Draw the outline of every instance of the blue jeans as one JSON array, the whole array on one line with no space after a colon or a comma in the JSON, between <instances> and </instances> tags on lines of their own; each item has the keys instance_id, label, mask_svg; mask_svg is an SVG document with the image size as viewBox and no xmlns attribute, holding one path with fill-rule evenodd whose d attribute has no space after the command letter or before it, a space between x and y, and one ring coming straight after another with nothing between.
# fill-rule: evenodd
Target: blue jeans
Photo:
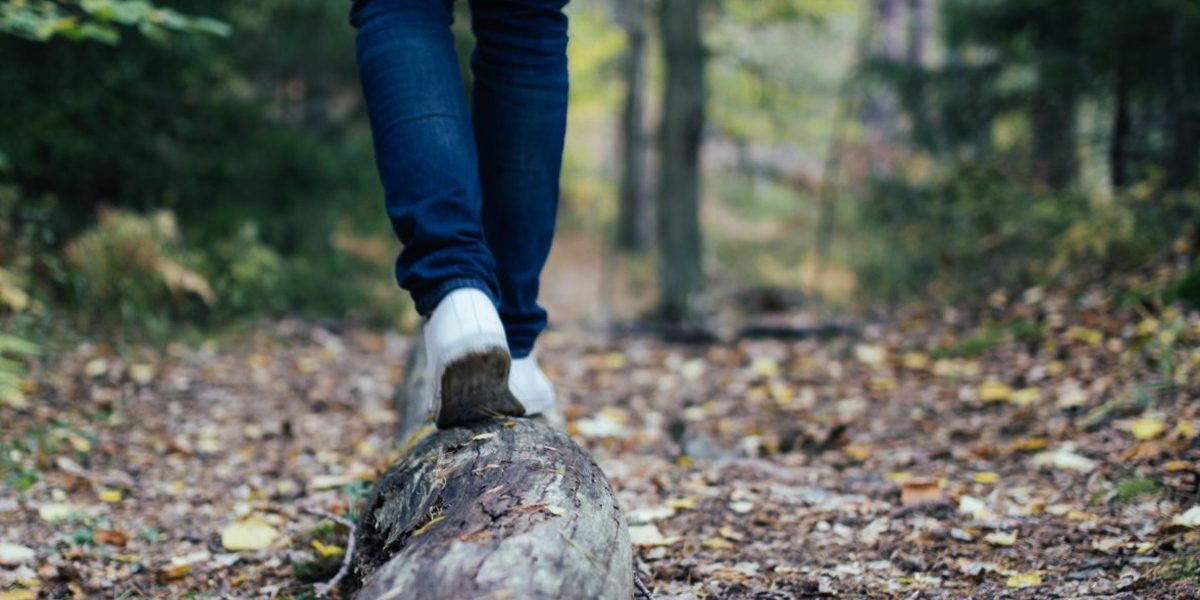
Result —
<instances>
[{"instance_id":1,"label":"blue jeans","mask_svg":"<svg viewBox=\"0 0 1200 600\"><path fill-rule=\"evenodd\" d=\"M358 29L357 48L358 64L375 145L377 163L393 228L403 245L395 270L398 283L412 294L418 313L428 315L445 295L458 288L474 287L489 295L497 305L514 358L527 356L547 321L546 311L537 304L539 277L549 253L556 218L568 98L566 0L470 0L471 22L477 45L470 61L474 78L472 111L468 111L451 30L454 0L356 0L351 12L351 23Z\"/></svg>"}]
</instances>

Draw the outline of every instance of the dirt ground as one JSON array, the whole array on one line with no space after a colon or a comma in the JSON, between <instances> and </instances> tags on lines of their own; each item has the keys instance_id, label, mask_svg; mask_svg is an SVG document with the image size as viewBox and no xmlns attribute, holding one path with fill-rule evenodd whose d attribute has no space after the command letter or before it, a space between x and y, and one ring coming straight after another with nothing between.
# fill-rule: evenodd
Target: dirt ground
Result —
<instances>
[{"instance_id":1,"label":"dirt ground","mask_svg":"<svg viewBox=\"0 0 1200 600\"><path fill-rule=\"evenodd\" d=\"M598 461L615 485L630 523L640 576L657 598L1051 598L1056 597L1191 598L1200 596L1199 389L1200 317L1174 309L1152 316L1092 292L1056 297L1033 289L1018 298L998 297L971 319L950 309L856 324L845 334L822 340L739 340L707 345L672 345L654 337L569 329L549 331L540 344L544 364L564 399L569 431ZM0 406L0 598L304 598L338 564L347 533L311 510L353 517L371 481L394 460L392 390L401 377L408 342L403 336L285 320L197 344L115 349L98 342L77 344L32 369L26 402Z\"/></svg>"}]
</instances>

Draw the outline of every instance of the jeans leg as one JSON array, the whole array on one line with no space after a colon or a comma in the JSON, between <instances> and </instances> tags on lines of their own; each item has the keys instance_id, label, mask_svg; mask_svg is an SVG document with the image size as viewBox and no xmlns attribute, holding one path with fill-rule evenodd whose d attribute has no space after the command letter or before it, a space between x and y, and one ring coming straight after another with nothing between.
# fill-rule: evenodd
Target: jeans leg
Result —
<instances>
[{"instance_id":1,"label":"jeans leg","mask_svg":"<svg viewBox=\"0 0 1200 600\"><path fill-rule=\"evenodd\" d=\"M398 283L412 294L418 312L427 316L446 293L462 287L476 287L498 301L500 288L495 276L495 261L486 244L481 218L482 197L477 168L478 157L450 27L453 21L453 0L358 0L351 12L351 23L358 28L357 47L358 64L375 145L377 165L385 194L386 206L394 231L404 246L394 267Z\"/></svg>"},{"instance_id":2,"label":"jeans leg","mask_svg":"<svg viewBox=\"0 0 1200 600\"><path fill-rule=\"evenodd\" d=\"M537 304L539 277L551 247L557 211L568 98L566 0L471 0L472 26L477 41L471 64L474 77L473 104L475 135L479 156L479 170L484 198L483 226L488 244L496 260L500 294L500 311L513 357L527 357L547 321L546 311Z\"/></svg>"}]
</instances>

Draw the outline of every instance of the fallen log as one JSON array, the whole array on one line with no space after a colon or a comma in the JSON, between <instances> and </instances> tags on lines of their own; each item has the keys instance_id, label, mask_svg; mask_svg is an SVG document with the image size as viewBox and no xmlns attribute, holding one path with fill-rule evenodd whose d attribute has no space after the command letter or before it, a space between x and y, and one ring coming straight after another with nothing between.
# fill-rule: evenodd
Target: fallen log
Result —
<instances>
[{"instance_id":1,"label":"fallen log","mask_svg":"<svg viewBox=\"0 0 1200 600\"><path fill-rule=\"evenodd\" d=\"M412 448L377 483L364 508L355 534L354 579L358 600L498 598L527 599L630 599L633 591L632 551L628 530L612 488L592 458L561 431L538 419L494 419L441 432L402 421L401 431L416 432ZM422 384L403 385L398 400L419 401ZM402 414L415 417L429 412L424 401L417 409L410 405ZM410 376L421 376L421 359L409 360Z\"/></svg>"}]
</instances>

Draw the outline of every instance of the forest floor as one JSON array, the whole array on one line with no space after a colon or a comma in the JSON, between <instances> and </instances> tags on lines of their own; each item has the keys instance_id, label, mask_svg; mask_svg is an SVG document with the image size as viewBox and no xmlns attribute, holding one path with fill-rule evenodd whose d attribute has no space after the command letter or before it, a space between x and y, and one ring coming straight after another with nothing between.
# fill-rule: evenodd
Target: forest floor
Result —
<instances>
[{"instance_id":1,"label":"forest floor","mask_svg":"<svg viewBox=\"0 0 1200 600\"><path fill-rule=\"evenodd\" d=\"M800 597L1043 598L1050 597L1193 598L1200 595L1200 437L1200 314L1124 307L1100 291L1058 296L1032 290L1017 298L996 297L973 317L950 310L893 317L826 340L741 340L709 345L673 345L649 336L619 336L569 329L548 332L541 343L543 362L564 398L569 430L609 474L629 519L640 576L657 598L796 598ZM177 344L158 350L80 343L31 371L27 402L0 406L0 599L84 597L312 597L312 581L328 577L346 542L346 532L309 510L353 516L372 480L393 461L391 392L401 377L408 342L402 336L284 320L191 346Z\"/></svg>"}]
</instances>

